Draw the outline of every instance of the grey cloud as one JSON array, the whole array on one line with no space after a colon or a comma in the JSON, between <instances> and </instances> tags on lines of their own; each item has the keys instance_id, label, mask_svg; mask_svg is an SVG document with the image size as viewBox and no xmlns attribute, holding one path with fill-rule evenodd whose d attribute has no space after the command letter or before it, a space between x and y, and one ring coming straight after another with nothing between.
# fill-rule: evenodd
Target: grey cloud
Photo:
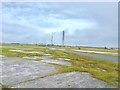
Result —
<instances>
[{"instance_id":1,"label":"grey cloud","mask_svg":"<svg viewBox=\"0 0 120 90\"><path fill-rule=\"evenodd\" d=\"M12 15L15 19L22 17L27 20L31 19L39 17L43 17L44 19L44 21L40 21L39 18L38 18L38 22L35 20L33 24L34 24L41 27L49 27L47 28L54 27L59 27L59 25L55 25L57 24L53 22L49 22L46 18L48 17L57 18L62 20L69 19L72 21L72 19L81 19L88 20L96 22L97 26L90 29L86 29L82 30L78 29L76 30L70 35L66 29L66 38L65 43L71 45L77 45L100 46L107 46L116 47L118 44L118 15L117 8L118 10L117 3L104 3L106 2L100 3L95 3L91 2L89 3L5 3L5 5L3 5L3 9L4 13ZM50 34L45 34L43 30L35 30L35 31L28 27L15 25L11 25L3 24L8 27L6 27L3 32L4 36L4 41L9 41L13 42L19 40L21 43L24 38L24 42L43 43L50 43ZM54 43L57 44L61 44L61 32L57 32L54 37ZM21 36L17 38L17 34L21 34ZM12 37L12 39L9 39L9 37ZM10 10L12 11L8 12L6 12Z\"/></svg>"}]
</instances>

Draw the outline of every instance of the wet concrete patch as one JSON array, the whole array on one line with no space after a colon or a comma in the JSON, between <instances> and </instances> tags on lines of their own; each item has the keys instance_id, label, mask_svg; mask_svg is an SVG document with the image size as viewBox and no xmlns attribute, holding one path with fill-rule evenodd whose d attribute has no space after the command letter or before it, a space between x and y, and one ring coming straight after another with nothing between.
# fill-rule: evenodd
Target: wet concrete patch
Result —
<instances>
[{"instance_id":1,"label":"wet concrete patch","mask_svg":"<svg viewBox=\"0 0 120 90\"><path fill-rule=\"evenodd\" d=\"M102 81L91 77L91 75L87 73L81 72L70 72L68 73L64 73L52 76L51 76L37 80L24 83L20 84L16 86L13 87L18 88L20 87L21 88L34 88L32 87L37 88L114 88L110 85L109 85L106 83Z\"/></svg>"},{"instance_id":2,"label":"wet concrete patch","mask_svg":"<svg viewBox=\"0 0 120 90\"><path fill-rule=\"evenodd\" d=\"M5 85L10 85L15 84L17 83L26 81L32 79L44 76L57 72L56 68L52 65L45 63L41 62L37 62L30 60L25 60L18 58L4 58L3 63L1 61L0 64L2 64L2 76L1 74L2 78L2 84Z\"/></svg>"}]
</instances>

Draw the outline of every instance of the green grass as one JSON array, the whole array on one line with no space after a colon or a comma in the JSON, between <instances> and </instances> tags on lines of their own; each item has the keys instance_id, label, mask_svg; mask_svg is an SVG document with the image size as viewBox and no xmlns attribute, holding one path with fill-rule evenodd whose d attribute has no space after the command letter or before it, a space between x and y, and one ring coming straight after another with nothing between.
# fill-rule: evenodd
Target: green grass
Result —
<instances>
[{"instance_id":1,"label":"green grass","mask_svg":"<svg viewBox=\"0 0 120 90\"><path fill-rule=\"evenodd\" d=\"M5 49L7 48L3 49L2 50L2 55L9 57L20 57L33 56L43 56L39 54L34 54L22 53L15 53L8 50L13 50L10 48ZM14 50L15 50L15 49L14 48Z\"/></svg>"},{"instance_id":2,"label":"green grass","mask_svg":"<svg viewBox=\"0 0 120 90\"><path fill-rule=\"evenodd\" d=\"M72 66L68 66L58 65L62 67L62 70L60 71L61 73L65 72L78 71L87 72L91 74L92 74L92 76L96 78L104 81L114 86L117 86L118 80L118 64L117 62L113 62L109 60L104 60L92 57L85 56L74 54L64 52L56 50L52 51L54 50L49 50L48 53L50 53L54 55L53 57L54 59L61 58L68 58L72 60L68 62L70 62L74 65ZM105 72L103 71L104 69L105 71Z\"/></svg>"},{"instance_id":3,"label":"green grass","mask_svg":"<svg viewBox=\"0 0 120 90\"><path fill-rule=\"evenodd\" d=\"M20 52L22 53L18 52L20 53L16 52L12 52L9 50L22 50L31 48L34 50L24 50L27 52L37 51L38 52L44 52L48 49L45 47L33 46L29 45L19 46L21 45L17 46L13 47L15 48L11 47L13 48L9 47L10 45L7 47L8 46L4 46L4 48L0 48L0 54L1 54L8 57L24 57L29 56L27 57L32 56L44 56L41 54L34 54L24 53Z\"/></svg>"},{"instance_id":4,"label":"green grass","mask_svg":"<svg viewBox=\"0 0 120 90\"><path fill-rule=\"evenodd\" d=\"M19 46L15 46L15 48L1 48L2 52L0 53L2 54L9 57L15 57L32 56L40 56L42 55L34 54L29 54L17 53L15 54L9 51L10 50L29 48L33 48L34 49L29 51L40 51L40 52L42 51L49 54L53 55L52 59L63 58L67 58L72 59L68 62L70 62L74 65L72 66L56 65L59 69L59 73L71 72L74 71L87 72L91 74L92 76L93 77L104 81L114 86L117 86L118 81L119 83L118 76L118 72L120 72L118 68L118 64L117 62L113 62L109 60L104 60L97 58L86 56L85 56L74 54L69 53L57 50L50 50L49 48L45 47L29 45L22 45L24 46L17 45ZM104 69L105 71L105 72L103 71Z\"/></svg>"}]
</instances>

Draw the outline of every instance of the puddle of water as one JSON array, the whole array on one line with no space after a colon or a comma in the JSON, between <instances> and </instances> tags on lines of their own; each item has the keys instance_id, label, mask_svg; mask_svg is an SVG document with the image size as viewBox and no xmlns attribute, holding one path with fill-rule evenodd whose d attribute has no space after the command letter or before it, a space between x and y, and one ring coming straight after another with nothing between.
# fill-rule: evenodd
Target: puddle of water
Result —
<instances>
[{"instance_id":1,"label":"puddle of water","mask_svg":"<svg viewBox=\"0 0 120 90\"><path fill-rule=\"evenodd\" d=\"M67 62L63 60L42 60L40 61L48 63L59 64L68 66L72 66L73 65L69 62Z\"/></svg>"}]
</instances>

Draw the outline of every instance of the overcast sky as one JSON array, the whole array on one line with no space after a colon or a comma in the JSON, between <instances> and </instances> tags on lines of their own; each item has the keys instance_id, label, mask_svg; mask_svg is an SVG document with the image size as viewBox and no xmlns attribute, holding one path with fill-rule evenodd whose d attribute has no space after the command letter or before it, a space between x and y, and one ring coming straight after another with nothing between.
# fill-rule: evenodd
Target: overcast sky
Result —
<instances>
[{"instance_id":1,"label":"overcast sky","mask_svg":"<svg viewBox=\"0 0 120 90\"><path fill-rule=\"evenodd\" d=\"M51 33L54 32L54 44L61 44L62 42L61 37L62 39L62 31L65 30L65 44L68 45L92 46L102 46L113 47L117 47L118 43L118 8L117 3L107 2L108 3L103 2L103 3L88 2L82 3L84 2L76 3L69 3L71 2L63 3L52 3L54 2L48 3L40 3L36 2L32 3L32 2L27 3L23 2L19 3L12 2L14 3L10 3L6 2L8 3L2 3L2 17L3 15L2 22L2 38L3 42L10 42L31 43L40 43L47 44L51 43Z\"/></svg>"}]
</instances>

